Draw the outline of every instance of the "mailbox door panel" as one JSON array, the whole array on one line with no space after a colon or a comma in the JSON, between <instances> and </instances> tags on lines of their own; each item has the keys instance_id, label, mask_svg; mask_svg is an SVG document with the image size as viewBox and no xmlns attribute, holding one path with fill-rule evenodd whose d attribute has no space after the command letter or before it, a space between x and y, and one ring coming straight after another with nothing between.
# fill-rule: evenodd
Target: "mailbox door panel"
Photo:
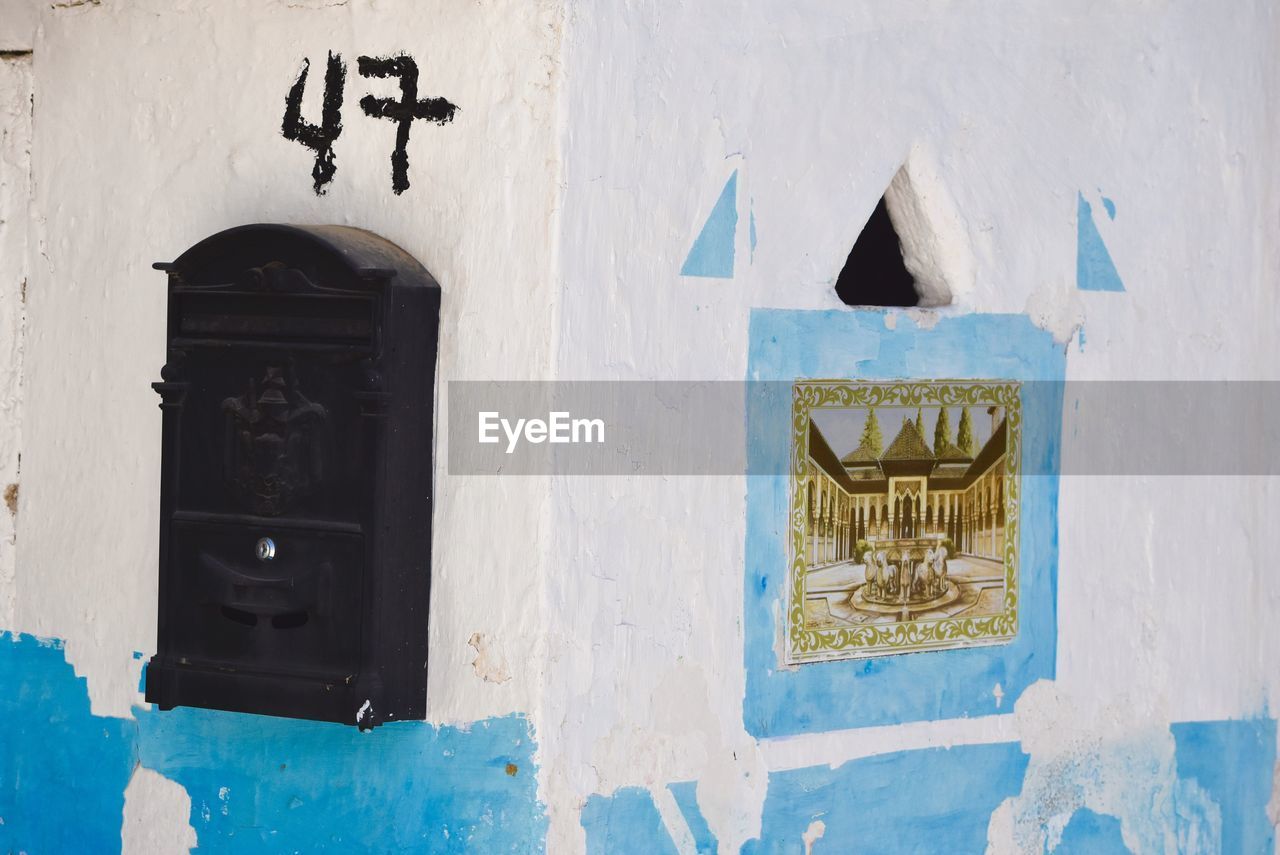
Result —
<instances>
[{"instance_id":1,"label":"mailbox door panel","mask_svg":"<svg viewBox=\"0 0 1280 855\"><path fill-rule=\"evenodd\" d=\"M189 386L181 418L181 471L177 499L177 510L331 521L358 521L366 515L370 482L366 472L373 452L355 393L366 371L362 356L340 350L277 350L229 347L192 349L183 366Z\"/></svg>"},{"instance_id":2,"label":"mailbox door panel","mask_svg":"<svg viewBox=\"0 0 1280 855\"><path fill-rule=\"evenodd\" d=\"M358 228L260 223L233 228L201 240L173 262L156 265L169 273L166 360L155 388L163 411L158 642L147 672L147 699L164 709L191 706L344 722L366 728L391 720L425 716L432 509L433 386L441 293L438 284L416 260L388 241Z\"/></svg>"},{"instance_id":3,"label":"mailbox door panel","mask_svg":"<svg viewBox=\"0 0 1280 855\"><path fill-rule=\"evenodd\" d=\"M172 525L172 636L169 659L199 666L310 675L341 680L357 672L360 658L363 575L363 536L350 533L307 529L277 529L176 521Z\"/></svg>"}]
</instances>

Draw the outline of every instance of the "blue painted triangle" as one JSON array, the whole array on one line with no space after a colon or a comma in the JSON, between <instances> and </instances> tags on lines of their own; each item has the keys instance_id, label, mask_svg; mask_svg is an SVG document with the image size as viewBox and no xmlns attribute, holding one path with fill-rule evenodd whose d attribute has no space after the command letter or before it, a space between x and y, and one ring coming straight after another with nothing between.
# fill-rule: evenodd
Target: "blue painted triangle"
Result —
<instances>
[{"instance_id":1,"label":"blue painted triangle","mask_svg":"<svg viewBox=\"0 0 1280 855\"><path fill-rule=\"evenodd\" d=\"M754 260L754 253L757 246L757 242L756 219L754 215L753 198L749 211L749 234L750 256L749 262L753 264Z\"/></svg>"},{"instance_id":2,"label":"blue painted triangle","mask_svg":"<svg viewBox=\"0 0 1280 855\"><path fill-rule=\"evenodd\" d=\"M1108 291L1123 292L1125 289L1109 253L1095 223L1091 207L1082 194L1078 193L1078 240L1077 263L1077 287L1082 290Z\"/></svg>"},{"instance_id":3,"label":"blue painted triangle","mask_svg":"<svg viewBox=\"0 0 1280 855\"><path fill-rule=\"evenodd\" d=\"M702 229L695 240L680 271L682 275L719 278L733 278L734 248L737 219L736 196L736 185L737 169L729 178Z\"/></svg>"}]
</instances>

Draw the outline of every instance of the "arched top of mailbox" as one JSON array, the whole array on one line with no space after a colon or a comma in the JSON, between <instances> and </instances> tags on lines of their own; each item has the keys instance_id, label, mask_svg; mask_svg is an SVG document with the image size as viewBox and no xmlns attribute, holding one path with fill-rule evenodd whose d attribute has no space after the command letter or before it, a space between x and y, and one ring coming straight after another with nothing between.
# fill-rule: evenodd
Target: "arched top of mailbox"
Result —
<instances>
[{"instance_id":1,"label":"arched top of mailbox","mask_svg":"<svg viewBox=\"0 0 1280 855\"><path fill-rule=\"evenodd\" d=\"M361 282L372 283L395 278L398 284L438 287L436 281L420 262L396 244L368 230L342 225L249 224L231 228L207 237L184 252L172 263L155 263L154 268L171 273L192 284L206 284L234 279L247 270L275 265L302 270L314 281L336 284L335 279L344 280L353 285Z\"/></svg>"}]
</instances>

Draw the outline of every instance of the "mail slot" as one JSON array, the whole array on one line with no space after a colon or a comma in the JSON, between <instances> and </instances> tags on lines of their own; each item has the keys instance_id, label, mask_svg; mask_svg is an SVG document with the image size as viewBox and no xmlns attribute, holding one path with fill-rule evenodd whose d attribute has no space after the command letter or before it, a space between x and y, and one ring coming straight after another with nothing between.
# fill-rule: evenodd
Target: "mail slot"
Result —
<instances>
[{"instance_id":1,"label":"mail slot","mask_svg":"<svg viewBox=\"0 0 1280 855\"><path fill-rule=\"evenodd\" d=\"M432 503L433 399L441 289L424 267L396 245L367 231L350 227L259 224L236 227L203 240L173 262L154 265L168 274L167 358L158 383L163 421L157 652L146 668L146 698L163 709L191 706L357 724L361 728L425 716Z\"/></svg>"}]
</instances>

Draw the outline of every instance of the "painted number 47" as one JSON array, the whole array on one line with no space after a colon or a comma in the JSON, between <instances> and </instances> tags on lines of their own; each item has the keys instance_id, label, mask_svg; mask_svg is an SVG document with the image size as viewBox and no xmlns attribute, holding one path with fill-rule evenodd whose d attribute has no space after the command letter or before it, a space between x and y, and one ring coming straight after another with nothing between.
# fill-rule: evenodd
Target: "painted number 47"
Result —
<instances>
[{"instance_id":1,"label":"painted number 47","mask_svg":"<svg viewBox=\"0 0 1280 855\"><path fill-rule=\"evenodd\" d=\"M391 155L393 193L399 195L409 188L407 148L412 122L416 119L442 125L452 121L459 108L443 97L418 99L418 68L413 58L403 55L376 58L364 56L358 57L358 71L362 77L381 78L395 77L400 81L400 98L379 98L366 94L360 102L363 113L369 117L386 119L397 123L396 145ZM312 150L315 154L315 164L312 173L316 195L322 195L336 172L334 145L342 131L341 113L347 69L340 56L330 52L328 56L320 124L311 123L301 118L302 100L310 68L309 59L304 58L301 70L287 96L282 128L283 136Z\"/></svg>"}]
</instances>

